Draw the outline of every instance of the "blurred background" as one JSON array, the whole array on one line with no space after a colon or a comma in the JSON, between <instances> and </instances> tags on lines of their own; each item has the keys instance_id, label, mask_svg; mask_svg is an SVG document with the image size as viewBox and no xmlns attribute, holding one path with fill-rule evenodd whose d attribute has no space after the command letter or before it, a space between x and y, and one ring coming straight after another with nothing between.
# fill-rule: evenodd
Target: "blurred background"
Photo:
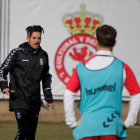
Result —
<instances>
[{"instance_id":1,"label":"blurred background","mask_svg":"<svg viewBox=\"0 0 140 140\"><path fill-rule=\"evenodd\" d=\"M0 0L0 63L1 65L11 50L18 47L21 43L26 42L26 27L33 25L41 25L46 33L42 34L42 38L41 47L48 53L49 57L50 72L52 75L52 91L54 99L54 110L45 111L42 107L40 114L39 121L52 122L63 122L65 119L64 115L63 102L63 95L65 91L66 85L74 69L78 63L87 59L96 54L96 48L94 40L96 39L95 32L98 27L104 24L112 25L117 31L117 43L114 49L113 54L120 59L130 66L134 73L139 84L140 84L140 63L139 65L140 55L139 56L140 48L139 40L140 36L140 15L139 17L140 9L140 0L56 0ZM0 93L0 121L15 121L14 113L9 113L9 95ZM129 105L129 100L130 100L128 92L124 87L122 97L123 102L123 106L122 119L124 120L127 116ZM77 108L77 105L80 99L80 91L76 94L75 101L76 117L77 119L81 116ZM41 98L44 99L43 93L41 91ZM138 123L140 123L140 114L138 118Z\"/></svg>"}]
</instances>

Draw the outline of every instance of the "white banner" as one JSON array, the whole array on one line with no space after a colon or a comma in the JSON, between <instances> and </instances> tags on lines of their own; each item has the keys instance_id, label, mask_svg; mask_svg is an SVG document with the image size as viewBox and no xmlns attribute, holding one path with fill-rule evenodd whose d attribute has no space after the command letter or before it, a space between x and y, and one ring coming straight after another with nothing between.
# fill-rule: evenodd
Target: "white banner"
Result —
<instances>
[{"instance_id":1,"label":"white banner","mask_svg":"<svg viewBox=\"0 0 140 140\"><path fill-rule=\"evenodd\" d=\"M129 65L134 72L137 79L140 85L140 66L139 62L140 58L139 52L140 50L139 46L140 30L139 26L140 24L140 20L139 16L140 10L140 1L136 0L101 0L103 1L95 0L59 0L55 1L49 0L11 0L10 7L10 50L11 50L17 47L22 43L26 41L26 34L25 30L27 26L34 25L40 25L44 28L45 32L42 36L42 41L41 46L49 54L50 72L53 76L52 81L52 91L55 99L62 99L67 83L71 75L73 70L78 63L94 55L96 51L96 48L94 40L95 38L95 31L97 27L104 24L108 24L114 27L117 31L117 43L113 51L115 56L122 60ZM123 90L123 97L127 98L130 94L125 90Z\"/></svg>"}]
</instances>

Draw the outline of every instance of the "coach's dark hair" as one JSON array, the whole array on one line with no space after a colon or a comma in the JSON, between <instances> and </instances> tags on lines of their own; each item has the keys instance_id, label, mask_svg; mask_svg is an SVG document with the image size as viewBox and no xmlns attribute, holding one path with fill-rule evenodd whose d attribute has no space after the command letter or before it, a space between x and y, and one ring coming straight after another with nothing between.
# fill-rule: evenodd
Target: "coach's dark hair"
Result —
<instances>
[{"instance_id":1,"label":"coach's dark hair","mask_svg":"<svg viewBox=\"0 0 140 140\"><path fill-rule=\"evenodd\" d=\"M102 48L102 46L107 47L113 47L116 40L115 41L117 33L115 29L112 27L108 25L104 25L102 26L97 28L96 32L96 36L99 44Z\"/></svg>"},{"instance_id":2,"label":"coach's dark hair","mask_svg":"<svg viewBox=\"0 0 140 140\"><path fill-rule=\"evenodd\" d=\"M27 32L27 36L30 37L31 37L32 33L35 32L40 32L42 35L42 31L44 34L44 29L39 25L32 25L34 26L29 26L25 29Z\"/></svg>"}]
</instances>

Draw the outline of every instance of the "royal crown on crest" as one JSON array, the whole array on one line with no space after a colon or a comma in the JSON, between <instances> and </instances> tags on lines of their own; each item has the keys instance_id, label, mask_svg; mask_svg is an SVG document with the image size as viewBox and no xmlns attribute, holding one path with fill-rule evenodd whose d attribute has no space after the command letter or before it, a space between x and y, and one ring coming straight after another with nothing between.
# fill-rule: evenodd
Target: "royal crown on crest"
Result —
<instances>
[{"instance_id":1,"label":"royal crown on crest","mask_svg":"<svg viewBox=\"0 0 140 140\"><path fill-rule=\"evenodd\" d=\"M98 15L94 15L88 12L87 13L85 9L86 5L84 4L82 4L81 7L82 8L79 13L76 13L72 15L68 15L64 17L64 22L66 27L68 27L68 31L72 34L72 36L79 34L87 34L93 36L95 32L97 27L99 27L102 22L102 18Z\"/></svg>"}]
</instances>

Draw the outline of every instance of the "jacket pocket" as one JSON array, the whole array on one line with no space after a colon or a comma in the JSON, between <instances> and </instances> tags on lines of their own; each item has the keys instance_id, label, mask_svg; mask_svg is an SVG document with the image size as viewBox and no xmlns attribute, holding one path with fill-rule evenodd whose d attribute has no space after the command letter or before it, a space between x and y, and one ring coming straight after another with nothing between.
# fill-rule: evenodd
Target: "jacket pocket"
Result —
<instances>
[{"instance_id":1,"label":"jacket pocket","mask_svg":"<svg viewBox=\"0 0 140 140\"><path fill-rule=\"evenodd\" d=\"M15 98L19 98L19 94L16 92L10 92L10 98L15 99Z\"/></svg>"},{"instance_id":2,"label":"jacket pocket","mask_svg":"<svg viewBox=\"0 0 140 140\"><path fill-rule=\"evenodd\" d=\"M19 97L19 95L16 89L12 87L14 86L11 85L11 83L9 83L9 89L15 91L13 92L9 91L10 93L10 97L14 97L12 98L16 97Z\"/></svg>"}]
</instances>

